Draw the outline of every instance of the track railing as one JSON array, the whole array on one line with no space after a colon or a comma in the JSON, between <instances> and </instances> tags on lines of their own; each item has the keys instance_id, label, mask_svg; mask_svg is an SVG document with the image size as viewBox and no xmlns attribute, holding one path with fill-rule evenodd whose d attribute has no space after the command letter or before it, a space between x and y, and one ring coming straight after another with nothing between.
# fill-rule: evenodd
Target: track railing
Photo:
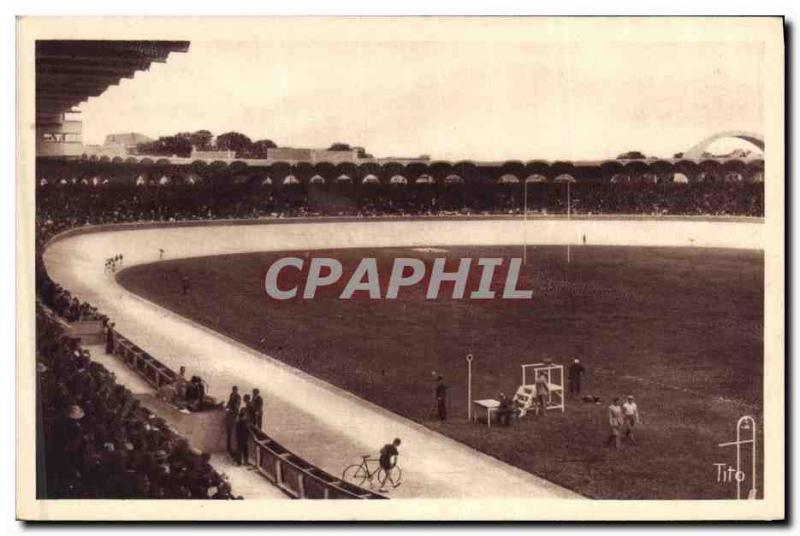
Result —
<instances>
[{"instance_id":1,"label":"track railing","mask_svg":"<svg viewBox=\"0 0 800 536\"><path fill-rule=\"evenodd\" d=\"M386 497L346 482L320 469L286 449L279 443L260 430L252 428L248 444L248 461L267 479L293 498L302 499L386 499Z\"/></svg>"},{"instance_id":2,"label":"track railing","mask_svg":"<svg viewBox=\"0 0 800 536\"><path fill-rule=\"evenodd\" d=\"M386 499L386 497L346 482L322 470L291 452L262 431L251 427L247 448L249 464L253 465L260 474L291 497L299 499ZM122 359L126 365L156 389L166 383L174 381L177 376L175 372L126 338L114 331L114 353Z\"/></svg>"},{"instance_id":3,"label":"track railing","mask_svg":"<svg viewBox=\"0 0 800 536\"><path fill-rule=\"evenodd\" d=\"M157 389L166 383L174 382L178 375L168 367L147 353L129 340L115 332L114 337L114 353L120 357L125 362L127 366L135 371L152 386Z\"/></svg>"}]
</instances>

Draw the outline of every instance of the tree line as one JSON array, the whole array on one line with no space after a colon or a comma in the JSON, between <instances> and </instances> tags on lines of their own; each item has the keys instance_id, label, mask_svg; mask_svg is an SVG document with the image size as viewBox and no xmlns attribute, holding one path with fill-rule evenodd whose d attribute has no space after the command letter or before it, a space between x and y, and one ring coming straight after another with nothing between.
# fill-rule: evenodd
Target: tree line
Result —
<instances>
[{"instance_id":1,"label":"tree line","mask_svg":"<svg viewBox=\"0 0 800 536\"><path fill-rule=\"evenodd\" d=\"M221 134L215 137L210 131L204 129L193 132L183 132L168 136L162 136L153 141L137 144L137 153L142 154L160 156L167 156L190 157L193 148L198 151L233 151L237 158L244 158L263 159L267 158L267 150L279 147L276 143L269 139L262 139L254 141L243 133L232 131ZM327 150L338 151L347 151L355 149L361 158L371 158L363 147L352 147L348 144L340 142L335 142Z\"/></svg>"}]
</instances>

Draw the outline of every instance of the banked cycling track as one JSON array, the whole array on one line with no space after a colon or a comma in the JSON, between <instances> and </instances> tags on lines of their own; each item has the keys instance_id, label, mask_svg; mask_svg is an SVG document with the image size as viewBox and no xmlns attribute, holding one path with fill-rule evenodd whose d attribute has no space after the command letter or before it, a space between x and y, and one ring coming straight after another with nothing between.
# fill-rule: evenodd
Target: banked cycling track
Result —
<instances>
[{"instance_id":1,"label":"banked cycling track","mask_svg":"<svg viewBox=\"0 0 800 536\"><path fill-rule=\"evenodd\" d=\"M403 219L332 221L310 220L282 220L278 221L106 226L67 232L52 241L43 257L51 278L113 319L119 332L175 370L181 365L210 382L210 395L225 400L232 384L247 392L258 386L265 394L266 432L317 466L336 474L362 454L373 453L392 438L402 437L401 462L404 473L403 484L391 493L392 498L507 498L581 499L577 494L467 447L180 316L124 289L103 271L105 259L117 254L124 255L124 268L158 261L158 248L163 248L171 259L265 251L373 247L399 247L530 244L580 244L584 238L590 245L682 246L763 249L764 227L760 220L615 219L454 219Z\"/></svg>"}]
</instances>

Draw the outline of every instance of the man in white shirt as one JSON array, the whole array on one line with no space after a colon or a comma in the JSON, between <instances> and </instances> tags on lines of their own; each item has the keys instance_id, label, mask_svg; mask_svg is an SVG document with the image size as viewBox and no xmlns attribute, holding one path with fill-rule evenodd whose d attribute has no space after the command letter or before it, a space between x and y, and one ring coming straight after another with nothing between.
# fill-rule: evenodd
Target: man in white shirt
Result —
<instances>
[{"instance_id":1,"label":"man in white shirt","mask_svg":"<svg viewBox=\"0 0 800 536\"><path fill-rule=\"evenodd\" d=\"M636 443L634 435L634 427L641 422L638 410L638 407L632 395L628 395L627 400L622 405L622 415L623 413L625 435L632 443Z\"/></svg>"}]
</instances>

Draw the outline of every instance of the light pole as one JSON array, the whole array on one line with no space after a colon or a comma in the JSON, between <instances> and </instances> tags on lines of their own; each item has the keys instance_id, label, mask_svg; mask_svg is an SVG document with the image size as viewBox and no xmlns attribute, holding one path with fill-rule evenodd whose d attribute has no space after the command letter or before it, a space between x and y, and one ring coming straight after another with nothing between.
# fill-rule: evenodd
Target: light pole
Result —
<instances>
[{"instance_id":1,"label":"light pole","mask_svg":"<svg viewBox=\"0 0 800 536\"><path fill-rule=\"evenodd\" d=\"M468 369L467 392L468 416L468 421L471 422L472 420L472 397L471 393L472 391L471 387L472 381L472 362L474 358L472 354L467 354L466 359Z\"/></svg>"},{"instance_id":2,"label":"light pole","mask_svg":"<svg viewBox=\"0 0 800 536\"><path fill-rule=\"evenodd\" d=\"M568 228L570 227L569 223L571 218L571 203L570 192L571 180L567 180L567 214ZM568 239L567 250L567 262L570 263L571 259L570 243L571 229L567 234Z\"/></svg>"}]
</instances>

